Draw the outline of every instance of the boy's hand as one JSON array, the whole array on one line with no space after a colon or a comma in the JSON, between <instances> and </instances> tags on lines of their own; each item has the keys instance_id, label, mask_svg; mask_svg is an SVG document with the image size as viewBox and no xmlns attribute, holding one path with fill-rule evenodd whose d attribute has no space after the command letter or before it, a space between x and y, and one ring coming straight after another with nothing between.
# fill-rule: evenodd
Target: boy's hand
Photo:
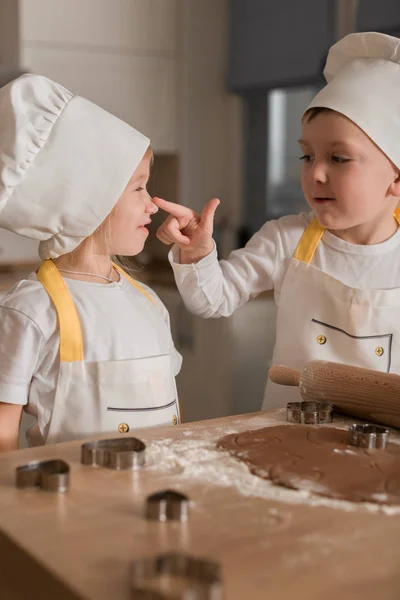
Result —
<instances>
[{"instance_id":1,"label":"boy's hand","mask_svg":"<svg viewBox=\"0 0 400 600\"><path fill-rule=\"evenodd\" d=\"M212 252L214 246L212 237L213 231L213 221L215 212L220 202L216 197L208 202L200 215L194 211L184 206L166 201L159 198L153 198L153 202L160 208L169 213L169 216L159 228L157 232L157 237L165 244L177 244L180 250L180 262L184 264L195 262L200 260Z\"/></svg>"}]
</instances>

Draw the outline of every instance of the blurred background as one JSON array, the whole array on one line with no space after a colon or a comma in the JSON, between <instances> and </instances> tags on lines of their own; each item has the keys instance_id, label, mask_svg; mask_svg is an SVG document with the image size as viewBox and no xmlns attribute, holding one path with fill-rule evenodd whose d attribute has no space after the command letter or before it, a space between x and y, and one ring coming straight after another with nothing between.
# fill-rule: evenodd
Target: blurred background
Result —
<instances>
[{"instance_id":1,"label":"blurred background","mask_svg":"<svg viewBox=\"0 0 400 600\"><path fill-rule=\"evenodd\" d=\"M297 142L300 132L300 116L312 97L323 84L322 71L329 46L349 32L374 30L400 36L400 4L398 0L231 0L0 0L0 87L23 72L39 73L51 78L114 113L150 137L155 157L149 192L200 211L206 201L216 195L222 200L217 214L215 235L221 257L244 243L267 220L307 209L300 189L300 165ZM257 410L261 407L263 390L274 344L275 310L272 293L261 294L228 319L202 320L187 313L179 297L167 259L167 250L153 234L165 215L158 213L146 249L138 258L138 277L153 287L169 308L175 344L185 360L177 383L186 421ZM38 264L37 244L0 229L0 295Z\"/></svg>"}]
</instances>

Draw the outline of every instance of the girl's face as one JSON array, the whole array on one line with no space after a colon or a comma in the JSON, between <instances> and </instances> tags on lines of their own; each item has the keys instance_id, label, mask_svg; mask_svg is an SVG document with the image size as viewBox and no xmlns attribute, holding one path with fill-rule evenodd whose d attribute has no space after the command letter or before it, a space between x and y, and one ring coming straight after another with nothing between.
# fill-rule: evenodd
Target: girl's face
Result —
<instances>
[{"instance_id":1,"label":"girl's face","mask_svg":"<svg viewBox=\"0 0 400 600\"><path fill-rule=\"evenodd\" d=\"M385 155L358 126L337 112L329 110L321 112L307 123L307 115L303 121L302 137L299 141L303 155L302 187L306 200L322 226L328 229L339 230L347 230L380 220L387 212L387 218L391 218L398 201L399 189L399 176L398 171Z\"/></svg>"},{"instance_id":2,"label":"girl's face","mask_svg":"<svg viewBox=\"0 0 400 600\"><path fill-rule=\"evenodd\" d=\"M121 196L111 212L109 216L109 232L110 230L109 251L110 254L131 256L139 254L143 249L146 240L149 233L146 226L151 222L151 216L158 211L158 208L153 202L146 189L150 174L151 153L147 152L135 171Z\"/></svg>"}]
</instances>

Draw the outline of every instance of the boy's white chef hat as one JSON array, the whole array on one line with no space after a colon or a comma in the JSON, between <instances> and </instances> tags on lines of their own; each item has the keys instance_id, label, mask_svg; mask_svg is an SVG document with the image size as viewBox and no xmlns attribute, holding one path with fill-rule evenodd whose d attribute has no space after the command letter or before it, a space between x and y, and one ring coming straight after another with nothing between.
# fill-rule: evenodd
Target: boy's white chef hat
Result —
<instances>
[{"instance_id":1,"label":"boy's white chef hat","mask_svg":"<svg viewBox=\"0 0 400 600\"><path fill-rule=\"evenodd\" d=\"M396 166L400 168L400 39L379 33L369 32L349 34L330 48L324 72L327 84L314 98L307 108L325 107L341 113L352 121L365 132Z\"/></svg>"},{"instance_id":2,"label":"boy's white chef hat","mask_svg":"<svg viewBox=\"0 0 400 600\"><path fill-rule=\"evenodd\" d=\"M101 224L116 203L149 146L149 140L130 126L89 101L74 95L62 86L38 75L24 75L0 89L0 227L39 241L40 258L54 258L73 250Z\"/></svg>"}]
</instances>

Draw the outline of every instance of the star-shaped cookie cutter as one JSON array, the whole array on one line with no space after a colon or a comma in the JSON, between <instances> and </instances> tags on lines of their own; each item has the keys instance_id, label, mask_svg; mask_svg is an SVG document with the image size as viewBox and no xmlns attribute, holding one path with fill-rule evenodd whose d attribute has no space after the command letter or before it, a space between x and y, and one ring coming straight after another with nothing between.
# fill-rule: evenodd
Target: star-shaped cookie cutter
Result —
<instances>
[{"instance_id":1,"label":"star-shaped cookie cutter","mask_svg":"<svg viewBox=\"0 0 400 600\"><path fill-rule=\"evenodd\" d=\"M16 472L16 485L18 488L37 487L45 491L66 492L69 487L69 479L70 469L69 464L60 459L55 459L46 461L34 461L21 466L17 467Z\"/></svg>"},{"instance_id":2,"label":"star-shaped cookie cutter","mask_svg":"<svg viewBox=\"0 0 400 600\"><path fill-rule=\"evenodd\" d=\"M353 424L348 430L348 443L351 445L369 449L385 449L389 435L389 429L384 427L371 424Z\"/></svg>"},{"instance_id":3,"label":"star-shaped cookie cutter","mask_svg":"<svg viewBox=\"0 0 400 600\"><path fill-rule=\"evenodd\" d=\"M188 521L189 507L189 500L187 496L178 492L171 490L163 490L147 497L146 504L146 515L147 519L160 521L175 520L183 522Z\"/></svg>"},{"instance_id":4,"label":"star-shaped cookie cutter","mask_svg":"<svg viewBox=\"0 0 400 600\"><path fill-rule=\"evenodd\" d=\"M123 439L119 438L107 439L84 443L81 447L81 463L85 465L104 467L116 470L136 470L141 468L145 463L145 451L146 447L143 441L133 437Z\"/></svg>"},{"instance_id":5,"label":"star-shaped cookie cutter","mask_svg":"<svg viewBox=\"0 0 400 600\"><path fill-rule=\"evenodd\" d=\"M137 560L131 563L131 598L135 600L222 600L223 596L221 570L219 563L211 560L200 559L187 554L175 553L168 553ZM171 583L170 578L178 578L181 584L179 592L175 589L171 590Z\"/></svg>"},{"instance_id":6,"label":"star-shaped cookie cutter","mask_svg":"<svg viewBox=\"0 0 400 600\"><path fill-rule=\"evenodd\" d=\"M302 402L289 402L287 405L287 421L293 423L299 423L311 425L333 423L333 405L329 403L325 403L309 401L304 401Z\"/></svg>"}]
</instances>

